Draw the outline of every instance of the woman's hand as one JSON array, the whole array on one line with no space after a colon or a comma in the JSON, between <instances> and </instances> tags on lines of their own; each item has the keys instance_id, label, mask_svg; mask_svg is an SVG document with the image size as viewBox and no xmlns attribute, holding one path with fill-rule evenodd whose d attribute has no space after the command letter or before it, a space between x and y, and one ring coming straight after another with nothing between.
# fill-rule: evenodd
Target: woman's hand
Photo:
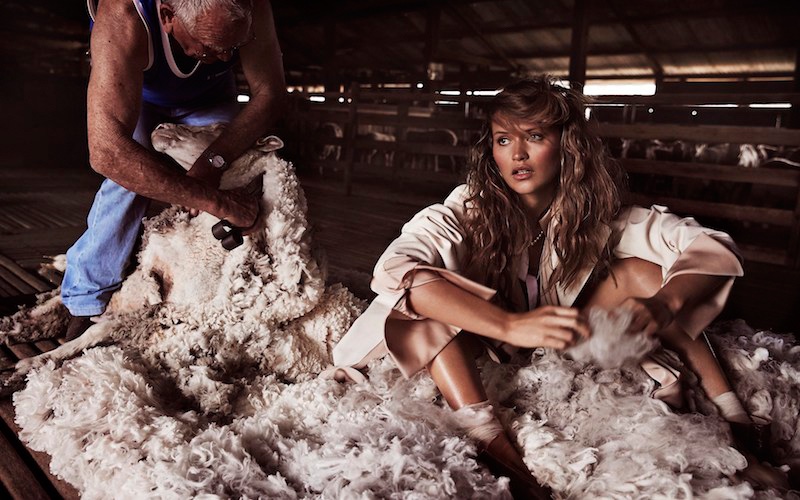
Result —
<instances>
[{"instance_id":1,"label":"woman's hand","mask_svg":"<svg viewBox=\"0 0 800 500\"><path fill-rule=\"evenodd\" d=\"M632 312L631 324L628 328L628 333L643 333L647 335L652 335L668 326L673 320L675 315L666 302L656 296L646 298L640 298L630 297L619 306Z\"/></svg>"},{"instance_id":2,"label":"woman's hand","mask_svg":"<svg viewBox=\"0 0 800 500\"><path fill-rule=\"evenodd\" d=\"M590 335L590 330L587 320L577 308L547 305L525 313L512 314L507 328L507 342L515 346L525 348L548 347L561 350L572 346L582 339L587 339Z\"/></svg>"}]
</instances>

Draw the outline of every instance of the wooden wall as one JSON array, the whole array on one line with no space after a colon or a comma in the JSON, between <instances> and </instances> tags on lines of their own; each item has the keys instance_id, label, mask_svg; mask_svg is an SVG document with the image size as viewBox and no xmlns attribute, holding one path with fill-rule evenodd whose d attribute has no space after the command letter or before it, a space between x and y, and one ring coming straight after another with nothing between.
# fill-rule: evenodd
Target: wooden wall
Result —
<instances>
[{"instance_id":1,"label":"wooden wall","mask_svg":"<svg viewBox=\"0 0 800 500\"><path fill-rule=\"evenodd\" d=\"M88 154L86 124L86 89L87 81L85 77L32 74L11 74L0 79L0 101L3 113L3 119L0 125L0 149L4 152L0 165L64 164L66 174L73 168L88 168Z\"/></svg>"}]
</instances>

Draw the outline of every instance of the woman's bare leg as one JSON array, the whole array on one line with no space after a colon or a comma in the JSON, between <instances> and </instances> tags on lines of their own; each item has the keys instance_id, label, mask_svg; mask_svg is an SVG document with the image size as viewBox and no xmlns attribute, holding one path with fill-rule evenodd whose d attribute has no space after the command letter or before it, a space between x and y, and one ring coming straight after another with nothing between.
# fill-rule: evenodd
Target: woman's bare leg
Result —
<instances>
[{"instance_id":1,"label":"woman's bare leg","mask_svg":"<svg viewBox=\"0 0 800 500\"><path fill-rule=\"evenodd\" d=\"M476 363L475 359L478 354L477 340L465 333L460 333L428 364L428 371L445 399L451 408L458 409L464 406L488 400Z\"/></svg>"},{"instance_id":2,"label":"woman's bare leg","mask_svg":"<svg viewBox=\"0 0 800 500\"><path fill-rule=\"evenodd\" d=\"M726 394L731 397L741 413L726 413L726 408L719 407L724 418L731 422L732 428L736 425L753 425L733 392L730 384L716 357L703 336L693 339L674 323L656 334L666 345L677 352L682 359L697 376L700 384L706 395L719 406L719 397ZM600 282L591 294L583 307L587 310L592 307L597 306L610 310L616 307L629 297L650 297L658 291L661 285L661 269L654 264L635 258L630 258L617 261L612 265L613 275ZM750 481L768 487L787 488L788 484L785 475L776 469L762 465L756 457L758 450L750 450L746 444L735 439L737 446L747 459L749 465L743 472L744 477ZM755 431L753 427L748 427L751 431Z\"/></svg>"},{"instance_id":3,"label":"woman's bare leg","mask_svg":"<svg viewBox=\"0 0 800 500\"><path fill-rule=\"evenodd\" d=\"M450 407L455 410L482 403L486 403L488 398L477 367L475 359L482 348L472 334L462 333L454 338L432 361L428 366L429 373ZM514 476L511 481L518 480L525 483L525 496L535 498L550 498L550 492L541 486L530 473L521 456L505 432L501 431L481 444L489 455Z\"/></svg>"},{"instance_id":4,"label":"woman's bare leg","mask_svg":"<svg viewBox=\"0 0 800 500\"><path fill-rule=\"evenodd\" d=\"M584 310L597 306L610 310L616 307L629 297L651 297L661 288L661 269L654 264L637 258L629 258L616 261L612 266L614 273L599 283L585 304ZM708 397L712 399L731 390L731 386L710 347L702 336L694 340L674 323L656 334L666 345L677 352L688 366L698 377L701 386Z\"/></svg>"}]
</instances>

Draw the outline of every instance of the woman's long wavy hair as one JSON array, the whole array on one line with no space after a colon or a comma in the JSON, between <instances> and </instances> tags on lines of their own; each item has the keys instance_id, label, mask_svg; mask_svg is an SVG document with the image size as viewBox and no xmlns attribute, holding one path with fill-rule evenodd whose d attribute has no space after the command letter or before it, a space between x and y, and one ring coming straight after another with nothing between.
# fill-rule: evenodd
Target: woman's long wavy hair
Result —
<instances>
[{"instance_id":1,"label":"woman's long wavy hair","mask_svg":"<svg viewBox=\"0 0 800 500\"><path fill-rule=\"evenodd\" d=\"M561 132L561 168L557 192L546 217L556 219L547 227L554 228L553 247L561 264L555 269L548 286L553 287L557 282L566 287L573 284L579 271L589 261L605 269L610 268L611 254L605 236L604 227L610 224L620 210L625 190L625 177L619 164L612 158L585 116L586 97L580 92L558 85L548 76L519 81L508 86L490 102L479 140L472 148L467 182L470 195L466 201L467 259L465 269L470 276L479 277L488 285L498 290L500 303L509 304L510 291L516 280L512 263L515 257L527 251L534 234L538 233L537 221L529 221L519 196L504 181L493 158L491 121L500 113L504 119L533 121L544 127L554 127Z\"/></svg>"}]
</instances>

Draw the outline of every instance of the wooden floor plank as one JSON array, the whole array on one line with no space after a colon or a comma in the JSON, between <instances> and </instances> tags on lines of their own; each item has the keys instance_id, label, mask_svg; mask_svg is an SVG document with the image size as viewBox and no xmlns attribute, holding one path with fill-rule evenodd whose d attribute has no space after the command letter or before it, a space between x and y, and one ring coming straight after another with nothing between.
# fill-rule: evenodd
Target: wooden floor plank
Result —
<instances>
[{"instance_id":1,"label":"wooden floor plank","mask_svg":"<svg viewBox=\"0 0 800 500\"><path fill-rule=\"evenodd\" d=\"M15 446L19 451L21 447L21 457L27 465L30 474L36 479L40 487L48 494L43 498L62 498L66 500L80 499L80 495L73 486L53 475L50 471L50 456L45 453L28 449L14 437L11 442L17 441ZM7 428L17 437L20 430L15 421L14 407L9 398L0 401L0 418ZM26 499L31 497L22 496L14 498Z\"/></svg>"},{"instance_id":2,"label":"wooden floor plank","mask_svg":"<svg viewBox=\"0 0 800 500\"><path fill-rule=\"evenodd\" d=\"M30 469L29 466L18 453L18 451L4 433L0 433L0 456L2 456L2 460L0 460L0 481L8 492L11 498L20 500L35 499L48 499L52 497L41 484L39 480Z\"/></svg>"},{"instance_id":3,"label":"wooden floor plank","mask_svg":"<svg viewBox=\"0 0 800 500\"><path fill-rule=\"evenodd\" d=\"M18 344L12 344L7 346L12 353L19 359L23 359L38 355L41 353L30 344L26 343L20 343Z\"/></svg>"}]
</instances>

